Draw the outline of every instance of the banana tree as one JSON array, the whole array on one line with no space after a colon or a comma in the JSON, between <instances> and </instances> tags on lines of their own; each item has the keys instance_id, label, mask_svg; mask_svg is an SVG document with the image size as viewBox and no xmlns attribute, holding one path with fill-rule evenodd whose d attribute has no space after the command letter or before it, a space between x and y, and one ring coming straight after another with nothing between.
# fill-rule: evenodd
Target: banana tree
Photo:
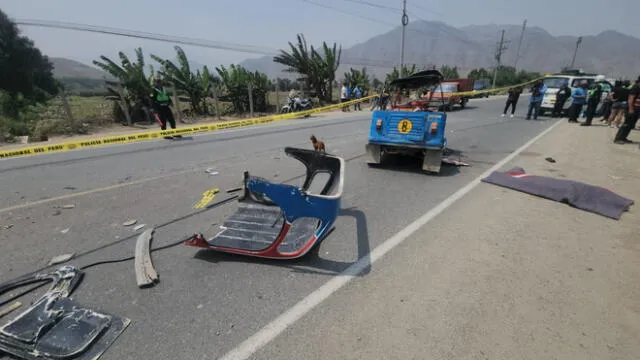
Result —
<instances>
[{"instance_id":1,"label":"banana tree","mask_svg":"<svg viewBox=\"0 0 640 360\"><path fill-rule=\"evenodd\" d=\"M345 82L352 87L359 86L364 92L370 88L370 81L369 76L367 73L366 67L363 67L362 70L355 69L350 67L350 71L344 74Z\"/></svg>"},{"instance_id":2,"label":"banana tree","mask_svg":"<svg viewBox=\"0 0 640 360\"><path fill-rule=\"evenodd\" d=\"M298 80L306 82L307 88L313 88L317 96L326 101L331 101L332 97L332 85L335 80L335 73L340 63L341 49L335 43L330 48L325 41L322 45L320 52L312 46L308 46L303 34L297 34L297 44L289 43L290 51L281 50L280 54L274 57L273 61L288 67L284 71L301 74L301 76Z\"/></svg>"},{"instance_id":3,"label":"banana tree","mask_svg":"<svg viewBox=\"0 0 640 360\"><path fill-rule=\"evenodd\" d=\"M400 78L406 77L418 71L418 67L414 64L413 63L410 67L407 65L403 65L401 69L396 68L395 66L393 69L390 73L386 74L385 83L388 83L394 80L396 80Z\"/></svg>"},{"instance_id":4,"label":"banana tree","mask_svg":"<svg viewBox=\"0 0 640 360\"><path fill-rule=\"evenodd\" d=\"M107 89L112 96L110 98L118 102L123 113L129 124L132 122L131 118L145 117L144 113L140 114L140 110L147 105L147 100L152 89L144 70L145 64L144 55L141 48L135 49L136 60L132 62L122 51L118 53L120 64L117 63L104 55L100 56L100 60L94 60L93 63L116 79L118 81L107 81Z\"/></svg>"},{"instance_id":5,"label":"banana tree","mask_svg":"<svg viewBox=\"0 0 640 360\"><path fill-rule=\"evenodd\" d=\"M282 65L286 66L284 71L301 75L297 80L305 83L307 89L313 86L319 94L321 90L321 82L318 78L319 72L318 65L313 58L313 47L309 47L303 34L297 34L297 45L289 42L290 52L280 50L280 54L274 57L273 61Z\"/></svg>"},{"instance_id":6,"label":"banana tree","mask_svg":"<svg viewBox=\"0 0 640 360\"><path fill-rule=\"evenodd\" d=\"M335 80L335 74L340 64L341 52L341 45L339 48L335 42L332 47L329 47L326 42L323 42L322 47L322 55L312 47L313 58L316 63L319 70L318 78L322 83L322 94L325 101L330 102L332 101L332 85Z\"/></svg>"},{"instance_id":7,"label":"banana tree","mask_svg":"<svg viewBox=\"0 0 640 360\"><path fill-rule=\"evenodd\" d=\"M174 86L179 94L188 97L192 112L196 114L205 114L207 109L206 99L211 96L211 88L215 80L206 66L201 74L199 70L193 73L190 67L188 59L184 51L179 46L175 46L177 64L171 61L152 54L151 58L161 64L163 69L158 73Z\"/></svg>"},{"instance_id":8,"label":"banana tree","mask_svg":"<svg viewBox=\"0 0 640 360\"><path fill-rule=\"evenodd\" d=\"M216 70L220 77L224 90L223 100L231 101L235 113L244 113L250 110L249 93L249 85L253 91L251 91L254 109L257 111L266 111L266 94L271 85L267 75L257 71L251 72L239 65L231 64L228 69L224 66L217 67Z\"/></svg>"}]
</instances>

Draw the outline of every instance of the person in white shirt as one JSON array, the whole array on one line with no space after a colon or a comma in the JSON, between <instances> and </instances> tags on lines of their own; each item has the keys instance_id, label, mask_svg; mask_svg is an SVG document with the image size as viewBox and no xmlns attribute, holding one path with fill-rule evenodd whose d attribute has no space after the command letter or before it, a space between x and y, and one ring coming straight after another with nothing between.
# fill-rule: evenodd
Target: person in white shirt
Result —
<instances>
[{"instance_id":1,"label":"person in white shirt","mask_svg":"<svg viewBox=\"0 0 640 360\"><path fill-rule=\"evenodd\" d=\"M340 98L342 103L346 102L349 100L348 97L346 84L343 84L341 89L341 93ZM348 106L344 106L342 109L343 113L344 112L348 110Z\"/></svg>"}]
</instances>

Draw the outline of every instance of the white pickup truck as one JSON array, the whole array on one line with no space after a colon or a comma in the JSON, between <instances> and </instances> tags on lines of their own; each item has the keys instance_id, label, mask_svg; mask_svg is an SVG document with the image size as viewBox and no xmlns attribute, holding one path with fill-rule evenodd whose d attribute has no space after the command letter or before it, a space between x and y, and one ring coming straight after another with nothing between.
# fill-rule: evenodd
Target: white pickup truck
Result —
<instances>
[{"instance_id":1,"label":"white pickup truck","mask_svg":"<svg viewBox=\"0 0 640 360\"><path fill-rule=\"evenodd\" d=\"M602 103L608 94L612 90L613 85L601 75L575 75L555 74L544 78L543 82L547 87L548 89L543 98L540 111L540 115L542 115L546 112L550 112L554 109L556 100L556 95L562 85L567 84L572 90L580 85L583 81L587 81L590 88L594 83L602 85L603 94L601 102L598 107L599 110ZM571 103L570 97L563 105L563 113L566 114Z\"/></svg>"}]
</instances>

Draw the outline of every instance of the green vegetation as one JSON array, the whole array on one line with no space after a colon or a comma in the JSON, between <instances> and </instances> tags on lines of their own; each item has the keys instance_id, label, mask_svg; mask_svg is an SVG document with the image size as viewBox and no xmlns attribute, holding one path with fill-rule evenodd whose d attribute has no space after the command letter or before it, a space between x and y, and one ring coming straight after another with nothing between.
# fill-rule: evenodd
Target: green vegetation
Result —
<instances>
[{"instance_id":1,"label":"green vegetation","mask_svg":"<svg viewBox=\"0 0 640 360\"><path fill-rule=\"evenodd\" d=\"M505 66L500 66L498 70L496 78L496 87L503 87L525 83L542 76L542 74L535 72L528 72L524 70L516 71L515 67ZM482 68L478 69L474 69L469 73L468 77L474 79L492 79L495 72Z\"/></svg>"},{"instance_id":2,"label":"green vegetation","mask_svg":"<svg viewBox=\"0 0 640 360\"><path fill-rule=\"evenodd\" d=\"M364 67L360 70L350 68L349 72L344 74L344 82L349 86L353 88L357 86L361 88L365 92L370 89L371 83L366 67Z\"/></svg>"},{"instance_id":3,"label":"green vegetation","mask_svg":"<svg viewBox=\"0 0 640 360\"><path fill-rule=\"evenodd\" d=\"M21 36L16 24L11 21L4 12L0 11L0 33L2 37L0 44L0 101L0 130L3 140L12 136L22 136L30 132L37 118L38 106L55 96L60 91L60 84L52 77L53 66L46 56L41 53L27 37Z\"/></svg>"},{"instance_id":4,"label":"green vegetation","mask_svg":"<svg viewBox=\"0 0 640 360\"><path fill-rule=\"evenodd\" d=\"M274 62L287 66L286 71L299 74L301 76L298 80L303 81L308 89L314 89L315 95L326 102L332 102L333 98L332 94L333 86L335 79L335 73L340 63L340 59L342 50L335 42L330 48L324 41L320 51L312 46L308 46L303 34L297 34L297 45L289 42L290 50L289 52L282 50L280 55L273 58Z\"/></svg>"},{"instance_id":5,"label":"green vegetation","mask_svg":"<svg viewBox=\"0 0 640 360\"><path fill-rule=\"evenodd\" d=\"M152 92L153 78L162 78L177 102L174 110L183 116L206 116L241 115L253 111L258 114L275 111L290 89L309 91L309 96L318 98L321 103L334 103L338 94L335 90L344 82L351 87L360 86L365 92L380 90L385 84L370 75L365 67L360 69L350 68L341 79L335 78L343 50L336 42L330 45L324 42L319 47L309 46L303 34L298 34L296 43L289 43L289 51L282 50L272 61L286 66L286 71L299 75L295 81L279 78L272 82L264 73L250 71L239 65L217 66L212 72L208 66L194 72L186 54L180 47L175 45L176 59L166 59L150 54L157 67L146 63L142 48L137 48L132 59L120 51L115 60L104 55L92 62L110 77L100 80L94 70L91 78L83 78L81 64L70 60L58 59L75 67L74 75L56 80L53 76L53 65L33 44L28 38L21 36L17 26L0 10L0 33L4 34L0 46L0 53L9 55L0 58L0 141L28 135L36 139L46 139L49 135L86 133L93 127L107 126L116 123L131 125L138 122L154 123L151 116L149 96ZM497 86L506 86L528 81L541 75L502 66L498 71ZM384 78L385 83L423 70L414 64L406 64L401 69L393 68ZM446 79L460 78L457 67L443 65L439 69ZM483 68L471 70L469 77L476 79L492 78L493 73Z\"/></svg>"}]
</instances>

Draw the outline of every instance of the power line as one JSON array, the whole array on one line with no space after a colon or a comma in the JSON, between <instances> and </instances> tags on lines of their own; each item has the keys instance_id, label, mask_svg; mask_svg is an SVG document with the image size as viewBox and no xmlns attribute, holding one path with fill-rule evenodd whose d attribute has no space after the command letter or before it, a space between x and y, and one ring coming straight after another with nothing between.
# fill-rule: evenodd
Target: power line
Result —
<instances>
[{"instance_id":1,"label":"power line","mask_svg":"<svg viewBox=\"0 0 640 360\"><path fill-rule=\"evenodd\" d=\"M364 5L375 8L393 11L399 13L402 11L398 8L396 8L384 5L373 3L367 1L359 0L342 0L344 1L359 4Z\"/></svg>"},{"instance_id":2,"label":"power line","mask_svg":"<svg viewBox=\"0 0 640 360\"><path fill-rule=\"evenodd\" d=\"M428 9L412 1L411 0L411 5L425 12L434 14L435 15L444 16L444 14L440 12L435 11L431 9Z\"/></svg>"},{"instance_id":3,"label":"power line","mask_svg":"<svg viewBox=\"0 0 640 360\"><path fill-rule=\"evenodd\" d=\"M282 49L271 48L252 45L224 42L174 36L169 35L116 28L64 22L27 19L20 19L15 21L17 25L53 28L96 33L134 38L179 44L189 45L207 48L271 56L279 55ZM341 61L341 65L364 66L390 68L397 66L397 62L380 60L349 58ZM424 32L414 29L408 29L406 30L424 33ZM381 20L367 19L380 24ZM310 0L305 0L308 2L316 4ZM397 25L389 24L394 27ZM323 3L319 5L324 7Z\"/></svg>"},{"instance_id":4,"label":"power line","mask_svg":"<svg viewBox=\"0 0 640 360\"><path fill-rule=\"evenodd\" d=\"M74 30L137 38L182 44L217 49L229 50L246 53L251 53L265 55L277 55L279 52L275 49L250 45L246 45L229 43L190 38L173 36L161 34L97 26L63 22L35 20L16 20L17 24L22 25Z\"/></svg>"},{"instance_id":5,"label":"power line","mask_svg":"<svg viewBox=\"0 0 640 360\"><path fill-rule=\"evenodd\" d=\"M97 33L120 36L165 42L191 45L201 47L234 51L238 52L249 53L272 56L278 55L281 50L249 45L221 42L183 37L179 37L161 34L136 31L121 29L80 24L50 21L32 20L17 20L16 23L20 25L53 28ZM394 67L394 63L382 61L377 61L369 59L353 59L342 60L341 64L359 66L388 67Z\"/></svg>"},{"instance_id":6,"label":"power line","mask_svg":"<svg viewBox=\"0 0 640 360\"><path fill-rule=\"evenodd\" d=\"M300 1L304 2L320 7L345 14L350 16L377 23L378 24L384 24L392 26L397 26L393 24L392 23L381 20L368 17L357 14L341 9L327 5L319 3L309 0L302 0Z\"/></svg>"}]
</instances>

